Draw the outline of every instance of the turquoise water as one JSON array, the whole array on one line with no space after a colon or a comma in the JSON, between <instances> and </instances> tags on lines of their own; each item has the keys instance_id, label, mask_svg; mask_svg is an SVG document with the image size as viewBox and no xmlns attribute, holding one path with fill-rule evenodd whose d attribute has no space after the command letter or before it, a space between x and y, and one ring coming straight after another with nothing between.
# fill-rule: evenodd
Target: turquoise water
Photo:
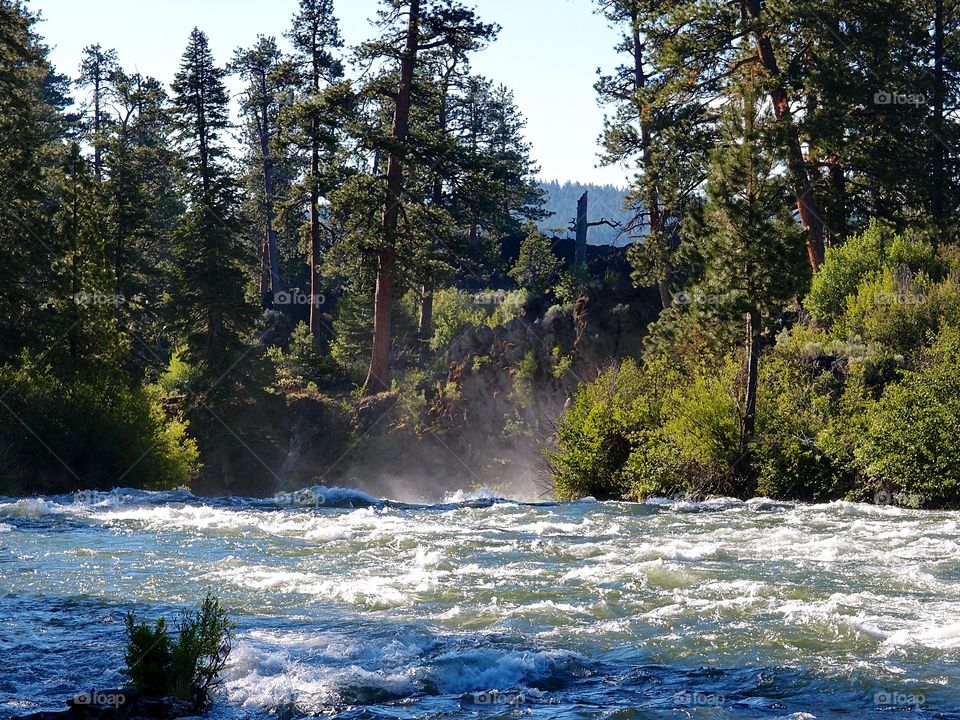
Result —
<instances>
[{"instance_id":1,"label":"turquoise water","mask_svg":"<svg viewBox=\"0 0 960 720\"><path fill-rule=\"evenodd\" d=\"M542 718L960 718L960 515L845 503L806 506L758 501L526 504L497 499L486 493L453 496L437 506L380 502L354 491L317 489L271 500L201 499L188 494L123 491L28 499L0 498L0 718L42 709L58 709L78 691L108 690L122 684L123 617L130 609L147 618L195 605L211 587L239 620L238 639L210 716L214 718L404 718L519 717Z\"/></svg>"}]
</instances>

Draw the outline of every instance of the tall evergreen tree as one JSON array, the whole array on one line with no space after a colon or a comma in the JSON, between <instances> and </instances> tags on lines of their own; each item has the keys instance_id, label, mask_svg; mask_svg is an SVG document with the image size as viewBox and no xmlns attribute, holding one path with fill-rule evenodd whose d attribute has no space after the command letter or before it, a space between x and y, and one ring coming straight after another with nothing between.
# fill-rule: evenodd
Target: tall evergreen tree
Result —
<instances>
[{"instance_id":1,"label":"tall evergreen tree","mask_svg":"<svg viewBox=\"0 0 960 720\"><path fill-rule=\"evenodd\" d=\"M173 237L174 251L170 292L174 326L185 347L185 356L209 382L228 387L241 379L235 367L247 345L253 319L253 310L244 297L251 257L242 239L236 186L228 167L228 150L224 136L230 125L228 113L229 96L223 82L225 70L216 66L205 33L195 28L191 34L173 85L174 124L180 155L181 171L188 208Z\"/></svg>"},{"instance_id":2,"label":"tall evergreen tree","mask_svg":"<svg viewBox=\"0 0 960 720\"><path fill-rule=\"evenodd\" d=\"M106 124L110 118L107 109L108 96L118 67L116 51L112 49L103 49L101 45L95 44L84 48L77 81L77 86L88 91L89 98L86 125L89 130L89 138L94 151L94 173L97 181L102 182L104 134Z\"/></svg>"},{"instance_id":3,"label":"tall evergreen tree","mask_svg":"<svg viewBox=\"0 0 960 720\"><path fill-rule=\"evenodd\" d=\"M322 295L321 263L324 231L321 222L321 198L331 190L331 176L335 175L331 163L338 147L338 133L331 123L331 112L337 108L343 91L336 86L343 74L342 62L334 55L342 45L337 18L333 15L333 0L300 0L299 11L287 36L292 44L295 64L301 79L299 96L295 105L286 116L293 134L307 150L309 166L306 177L306 189L309 202L309 233L307 259L310 270L310 311L309 328L316 343L321 334L319 299Z\"/></svg>"},{"instance_id":4,"label":"tall evergreen tree","mask_svg":"<svg viewBox=\"0 0 960 720\"><path fill-rule=\"evenodd\" d=\"M703 278L692 294L692 298L705 298L709 301L690 307L706 327L735 324L744 317L744 373L742 431L743 463L755 428L759 355L766 319L778 313L806 287L810 273L804 272L803 231L789 211L790 187L778 169L776 122L763 108L761 79L748 74L734 85L725 105L720 131L723 142L712 152L703 225L693 228L695 243L703 260Z\"/></svg>"},{"instance_id":5,"label":"tall evergreen tree","mask_svg":"<svg viewBox=\"0 0 960 720\"><path fill-rule=\"evenodd\" d=\"M37 296L51 287L50 269L55 259L56 236L50 217L55 201L48 183L63 153L61 142L68 129L62 111L67 103L62 83L48 62L48 51L35 32L36 17L16 0L0 0L0 145L4 149L0 154L0 251L4 259L0 266L0 361L11 361L23 350L43 350L60 337L44 320L44 310Z\"/></svg>"},{"instance_id":6,"label":"tall evergreen tree","mask_svg":"<svg viewBox=\"0 0 960 720\"><path fill-rule=\"evenodd\" d=\"M260 290L264 298L281 290L277 221L277 170L285 158L276 156L283 150L276 141L278 119L282 103L292 96L293 70L281 53L274 38L261 36L252 48L237 50L231 67L247 84L241 106L246 119L245 131L249 138L249 154L256 159L255 182L252 177L247 185L252 188L257 199L256 205L258 226L262 224L263 236L260 246L261 267Z\"/></svg>"},{"instance_id":7,"label":"tall evergreen tree","mask_svg":"<svg viewBox=\"0 0 960 720\"><path fill-rule=\"evenodd\" d=\"M106 257L112 271L116 315L121 329L136 338L131 347L136 368L133 374L140 375L144 367L155 366L165 353L161 300L166 290L166 276L162 269L170 266L169 239L185 209L176 185L175 153L169 145L170 121L166 106L167 97L159 81L135 73L129 75L118 68L114 74L111 93L115 114L104 142L103 163L107 178L104 184L106 209Z\"/></svg>"},{"instance_id":8,"label":"tall evergreen tree","mask_svg":"<svg viewBox=\"0 0 960 720\"><path fill-rule=\"evenodd\" d=\"M386 36L362 48L362 56L371 61L389 59L397 63L397 85L394 93L390 145L387 154L385 192L378 242L376 288L374 298L374 333L371 360L364 386L367 395L381 392L390 388L391 320L397 254L398 232L404 188L404 163L410 152L410 115L418 62L423 51L456 46L469 46L470 38L482 38L491 36L492 27L479 21L473 12L453 0L384 0L385 9L380 13Z\"/></svg>"}]
</instances>

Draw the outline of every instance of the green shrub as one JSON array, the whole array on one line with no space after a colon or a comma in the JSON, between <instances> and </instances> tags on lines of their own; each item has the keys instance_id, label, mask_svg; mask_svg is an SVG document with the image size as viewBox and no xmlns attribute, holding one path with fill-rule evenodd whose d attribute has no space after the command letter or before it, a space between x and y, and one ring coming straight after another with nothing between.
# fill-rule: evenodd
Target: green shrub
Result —
<instances>
[{"instance_id":1,"label":"green shrub","mask_svg":"<svg viewBox=\"0 0 960 720\"><path fill-rule=\"evenodd\" d=\"M444 350L471 325L479 325L485 323L489 313L487 308L493 308L493 299L498 296L493 292L473 294L452 287L437 291L434 295L433 313L434 333L429 346L434 350ZM480 301L488 297L491 302L487 305Z\"/></svg>"},{"instance_id":2,"label":"green shrub","mask_svg":"<svg viewBox=\"0 0 960 720\"><path fill-rule=\"evenodd\" d=\"M320 351L314 345L313 336L306 323L301 322L296 325L291 333L287 351L278 346L272 346L267 349L267 354L274 366L278 386L282 389L298 389L316 387L317 383L338 375L341 370L331 354Z\"/></svg>"},{"instance_id":3,"label":"green shrub","mask_svg":"<svg viewBox=\"0 0 960 720\"><path fill-rule=\"evenodd\" d=\"M120 376L106 374L68 379L57 377L50 368L36 366L31 359L24 357L20 368L0 367L0 391L6 405L15 410L19 420L0 423L0 492L13 495L26 491L52 493L83 489L111 489L119 485L152 489L167 489L189 485L197 469L198 452L196 442L186 434L188 424L165 410L157 387L133 387Z\"/></svg>"},{"instance_id":4,"label":"green shrub","mask_svg":"<svg viewBox=\"0 0 960 720\"><path fill-rule=\"evenodd\" d=\"M651 495L743 495L748 491L739 475L737 465L741 455L741 420L736 393L738 363L731 359L718 368L701 367L691 376L673 376L671 389L660 398L659 424L648 432L641 431L635 435L636 447L629 457L626 472L632 480L632 494L640 498ZM665 361L660 361L661 372L665 372Z\"/></svg>"},{"instance_id":5,"label":"green shrub","mask_svg":"<svg viewBox=\"0 0 960 720\"><path fill-rule=\"evenodd\" d=\"M181 611L176 624L177 637L175 641L170 638L164 618L158 619L153 627L138 621L131 612L126 618L127 646L125 672L130 678L134 688L150 696L170 696L189 701L199 708L208 702L210 693L225 665L232 647L233 635L236 625L218 600L208 592L200 607L195 613Z\"/></svg>"},{"instance_id":6,"label":"green shrub","mask_svg":"<svg viewBox=\"0 0 960 720\"><path fill-rule=\"evenodd\" d=\"M520 380L528 383L533 381L536 377L539 371L539 366L535 352L530 349L518 363L516 371L516 377Z\"/></svg>"},{"instance_id":7,"label":"green shrub","mask_svg":"<svg viewBox=\"0 0 960 720\"><path fill-rule=\"evenodd\" d=\"M890 226L874 221L862 234L852 237L845 244L827 249L825 261L820 271L815 275L804 305L816 322L831 324L840 318L847 308L847 298L855 294L862 283L881 273L885 268L896 274L905 268L913 274L923 273L935 279L941 278L947 269L929 244L911 240L897 235Z\"/></svg>"},{"instance_id":8,"label":"green shrub","mask_svg":"<svg viewBox=\"0 0 960 720\"><path fill-rule=\"evenodd\" d=\"M514 319L521 317L525 306L529 300L529 295L526 290L520 289L498 294L498 302L494 307L492 315L488 318L487 323L490 327L496 327L505 324Z\"/></svg>"},{"instance_id":9,"label":"green shrub","mask_svg":"<svg viewBox=\"0 0 960 720\"><path fill-rule=\"evenodd\" d=\"M559 303L563 305L574 303L587 288L592 280L586 265L577 262L568 269L561 272L558 282L554 290L554 294Z\"/></svg>"},{"instance_id":10,"label":"green shrub","mask_svg":"<svg viewBox=\"0 0 960 720\"><path fill-rule=\"evenodd\" d=\"M172 645L164 617L159 618L153 627L144 622L138 622L132 612L126 616L125 624L127 636L127 648L125 656L125 673L130 679L134 687L148 695L159 696L167 694L170 679L169 675L172 662Z\"/></svg>"},{"instance_id":11,"label":"green shrub","mask_svg":"<svg viewBox=\"0 0 960 720\"><path fill-rule=\"evenodd\" d=\"M172 353L167 370L159 377L157 384L166 396L186 395L193 391L199 376L197 370L184 359L184 348L178 348Z\"/></svg>"},{"instance_id":12,"label":"green shrub","mask_svg":"<svg viewBox=\"0 0 960 720\"><path fill-rule=\"evenodd\" d=\"M524 226L526 236L520 246L518 259L516 265L509 272L509 276L516 281L518 285L528 290L536 296L540 296L553 286L558 273L562 265L562 261L553 253L550 239L538 230L531 222Z\"/></svg>"},{"instance_id":13,"label":"green shrub","mask_svg":"<svg viewBox=\"0 0 960 720\"><path fill-rule=\"evenodd\" d=\"M608 368L593 381L582 386L572 397L572 404L557 423L557 450L547 452L558 499L567 500L588 496L605 499L622 497L629 488L629 478L624 475L625 465L633 449L636 431L656 426L656 407L649 407L647 395L648 377L631 359L618 365Z\"/></svg>"},{"instance_id":14,"label":"green shrub","mask_svg":"<svg viewBox=\"0 0 960 720\"><path fill-rule=\"evenodd\" d=\"M757 479L757 493L771 498L823 501L844 497L852 487L852 480L821 445L819 439L829 426L835 398L839 391L839 381L829 372L821 370L816 361L805 353L803 346L778 347L765 354L760 365L757 432L751 447L751 460Z\"/></svg>"},{"instance_id":15,"label":"green shrub","mask_svg":"<svg viewBox=\"0 0 960 720\"><path fill-rule=\"evenodd\" d=\"M946 327L931 348L924 353L918 368L904 373L903 379L887 386L879 400L870 408L864 434L857 447L856 456L877 488L917 497L921 505L939 507L960 505L960 329Z\"/></svg>"}]
</instances>

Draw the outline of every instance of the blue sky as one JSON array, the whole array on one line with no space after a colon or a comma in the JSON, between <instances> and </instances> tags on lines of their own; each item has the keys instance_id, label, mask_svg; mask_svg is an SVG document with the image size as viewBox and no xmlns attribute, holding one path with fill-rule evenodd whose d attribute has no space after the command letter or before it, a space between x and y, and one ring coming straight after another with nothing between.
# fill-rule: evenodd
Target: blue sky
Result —
<instances>
[{"instance_id":1,"label":"blue sky","mask_svg":"<svg viewBox=\"0 0 960 720\"><path fill-rule=\"evenodd\" d=\"M503 26L498 41L474 57L473 69L513 88L517 103L528 119L527 135L545 179L589 181L625 185L631 172L621 167L597 168L597 138L602 128L603 110L597 106L593 85L598 65L608 70L617 62L613 49L617 36L595 12L593 0L472 0L482 18ZM281 37L297 7L297 0L30 0L29 6L45 18L38 29L53 49L52 59L60 71L74 76L83 46L97 42L116 49L123 67L171 82L190 29L196 25L208 33L219 64L227 62L236 47L250 45L259 34ZM380 4L375 0L334 0L344 39L350 45L369 37L373 33L368 21Z\"/></svg>"}]
</instances>

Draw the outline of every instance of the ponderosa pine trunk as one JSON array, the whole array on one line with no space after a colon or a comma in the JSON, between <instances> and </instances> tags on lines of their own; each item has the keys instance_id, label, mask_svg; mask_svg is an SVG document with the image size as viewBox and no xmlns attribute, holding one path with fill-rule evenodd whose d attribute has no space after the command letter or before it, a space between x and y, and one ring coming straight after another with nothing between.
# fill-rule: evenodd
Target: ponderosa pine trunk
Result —
<instances>
[{"instance_id":1,"label":"ponderosa pine trunk","mask_svg":"<svg viewBox=\"0 0 960 720\"><path fill-rule=\"evenodd\" d=\"M806 245L809 264L814 272L818 271L824 260L824 237L825 231L821 214L803 153L798 126L794 121L788 95L784 87L772 43L768 35L758 27L755 31L755 42L758 58L771 78L770 95L776 119L784 128L786 163L801 222L807 234ZM743 0L743 6L748 10L750 18L755 21L760 19L762 0Z\"/></svg>"},{"instance_id":2,"label":"ponderosa pine trunk","mask_svg":"<svg viewBox=\"0 0 960 720\"><path fill-rule=\"evenodd\" d=\"M756 426L756 414L758 387L758 371L761 317L759 311L752 309L746 314L746 338L745 351L746 373L746 383L744 395L744 413L741 438L741 456L738 464L742 470L749 465L749 451L750 443L754 435Z\"/></svg>"},{"instance_id":3,"label":"ponderosa pine trunk","mask_svg":"<svg viewBox=\"0 0 960 720\"><path fill-rule=\"evenodd\" d=\"M647 207L649 223L648 235L663 230L663 217L652 159L652 137L649 122L643 107L640 107L641 148L644 170L647 176ZM645 89L647 80L643 65L643 57L644 47L639 28L639 18L636 7L632 6L631 13L634 68L634 91L636 96ZM658 287L662 308L666 311L672 304L672 298L669 292L672 269L668 263L658 281Z\"/></svg>"},{"instance_id":4,"label":"ponderosa pine trunk","mask_svg":"<svg viewBox=\"0 0 960 720\"><path fill-rule=\"evenodd\" d=\"M264 104L260 107L261 115L259 132L262 157L265 199L266 233L266 251L269 269L269 293L276 294L281 290L280 283L277 233L275 227L275 203L274 166L270 148L269 108Z\"/></svg>"},{"instance_id":5,"label":"ponderosa pine trunk","mask_svg":"<svg viewBox=\"0 0 960 720\"><path fill-rule=\"evenodd\" d=\"M373 345L368 373L364 386L364 395L371 395L387 391L390 386L391 323L393 278L396 259L395 245L400 210L399 205L403 184L403 174L400 155L396 148L402 147L407 141L412 88L419 38L420 0L410 0L408 25L404 53L401 61L400 80L396 100L392 131L394 147L389 154L386 185L386 196L381 225L383 246L377 256L377 274L374 304L374 324Z\"/></svg>"}]
</instances>

